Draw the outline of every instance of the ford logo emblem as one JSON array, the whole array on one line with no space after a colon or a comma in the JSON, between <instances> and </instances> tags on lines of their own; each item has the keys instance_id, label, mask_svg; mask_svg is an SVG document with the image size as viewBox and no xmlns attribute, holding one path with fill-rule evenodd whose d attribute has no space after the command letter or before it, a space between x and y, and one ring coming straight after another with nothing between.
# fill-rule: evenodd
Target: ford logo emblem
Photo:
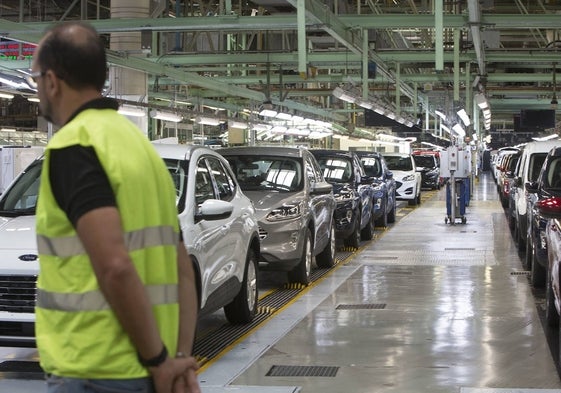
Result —
<instances>
[{"instance_id":1,"label":"ford logo emblem","mask_svg":"<svg viewBox=\"0 0 561 393\"><path fill-rule=\"evenodd\" d=\"M18 257L21 261L34 261L38 259L38 255L32 254L25 254Z\"/></svg>"}]
</instances>

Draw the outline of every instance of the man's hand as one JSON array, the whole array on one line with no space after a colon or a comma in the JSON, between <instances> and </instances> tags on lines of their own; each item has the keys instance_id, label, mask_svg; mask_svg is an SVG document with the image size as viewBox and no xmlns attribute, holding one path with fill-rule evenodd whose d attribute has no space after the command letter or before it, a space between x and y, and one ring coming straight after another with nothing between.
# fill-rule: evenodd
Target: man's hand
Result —
<instances>
[{"instance_id":1,"label":"man's hand","mask_svg":"<svg viewBox=\"0 0 561 393\"><path fill-rule=\"evenodd\" d=\"M194 357L176 358L170 358L168 357L164 363L157 367L148 368L153 378L155 388L157 393L201 393L196 374L196 370L198 370L198 364Z\"/></svg>"}]
</instances>

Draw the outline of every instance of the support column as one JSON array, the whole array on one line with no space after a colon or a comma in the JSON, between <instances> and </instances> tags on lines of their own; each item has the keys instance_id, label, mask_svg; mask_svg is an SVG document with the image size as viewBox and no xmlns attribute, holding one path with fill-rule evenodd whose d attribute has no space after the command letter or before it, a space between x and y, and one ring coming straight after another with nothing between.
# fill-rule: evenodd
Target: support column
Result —
<instances>
[{"instance_id":1,"label":"support column","mask_svg":"<svg viewBox=\"0 0 561 393\"><path fill-rule=\"evenodd\" d=\"M110 96L114 96L115 98L137 102L147 102L148 79L145 72L119 67L110 67L109 74L109 81L111 89ZM149 17L150 5L150 0L113 0L111 3L111 18L145 18ZM117 32L111 33L110 46L110 50L127 52L132 56L143 56L141 41L141 32ZM147 135L148 117L129 117Z\"/></svg>"}]
</instances>

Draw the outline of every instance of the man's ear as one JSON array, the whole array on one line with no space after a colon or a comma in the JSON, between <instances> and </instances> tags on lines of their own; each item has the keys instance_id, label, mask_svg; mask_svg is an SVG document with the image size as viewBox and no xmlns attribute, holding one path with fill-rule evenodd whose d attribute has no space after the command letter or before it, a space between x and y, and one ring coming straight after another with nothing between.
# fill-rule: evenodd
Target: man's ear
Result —
<instances>
[{"instance_id":1,"label":"man's ear","mask_svg":"<svg viewBox=\"0 0 561 393\"><path fill-rule=\"evenodd\" d=\"M44 81L45 93L52 97L60 93L60 87L61 89L60 83L62 82L56 75L52 70L46 70L44 77L43 75Z\"/></svg>"}]
</instances>

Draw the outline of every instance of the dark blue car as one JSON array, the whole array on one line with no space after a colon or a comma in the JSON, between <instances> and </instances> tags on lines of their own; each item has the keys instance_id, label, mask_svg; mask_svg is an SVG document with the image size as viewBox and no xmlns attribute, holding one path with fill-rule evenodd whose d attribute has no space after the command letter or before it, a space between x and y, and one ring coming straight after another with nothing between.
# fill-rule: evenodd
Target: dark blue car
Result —
<instances>
[{"instance_id":1,"label":"dark blue car","mask_svg":"<svg viewBox=\"0 0 561 393\"><path fill-rule=\"evenodd\" d=\"M372 240L375 226L373 215L373 209L374 191L372 185L373 179L367 176L359 157L354 152L338 150L319 150L310 150L318 162L322 170L325 180L333 185L333 193L337 202L335 214L336 232L336 237L343 240L344 245L358 248L361 240Z\"/></svg>"},{"instance_id":2,"label":"dark blue car","mask_svg":"<svg viewBox=\"0 0 561 393\"><path fill-rule=\"evenodd\" d=\"M383 156L379 152L361 151L354 152L359 156L367 175L373 178L374 197L373 214L376 226L386 227L388 223L395 223L396 213L396 184L392 173L389 169Z\"/></svg>"}]
</instances>

